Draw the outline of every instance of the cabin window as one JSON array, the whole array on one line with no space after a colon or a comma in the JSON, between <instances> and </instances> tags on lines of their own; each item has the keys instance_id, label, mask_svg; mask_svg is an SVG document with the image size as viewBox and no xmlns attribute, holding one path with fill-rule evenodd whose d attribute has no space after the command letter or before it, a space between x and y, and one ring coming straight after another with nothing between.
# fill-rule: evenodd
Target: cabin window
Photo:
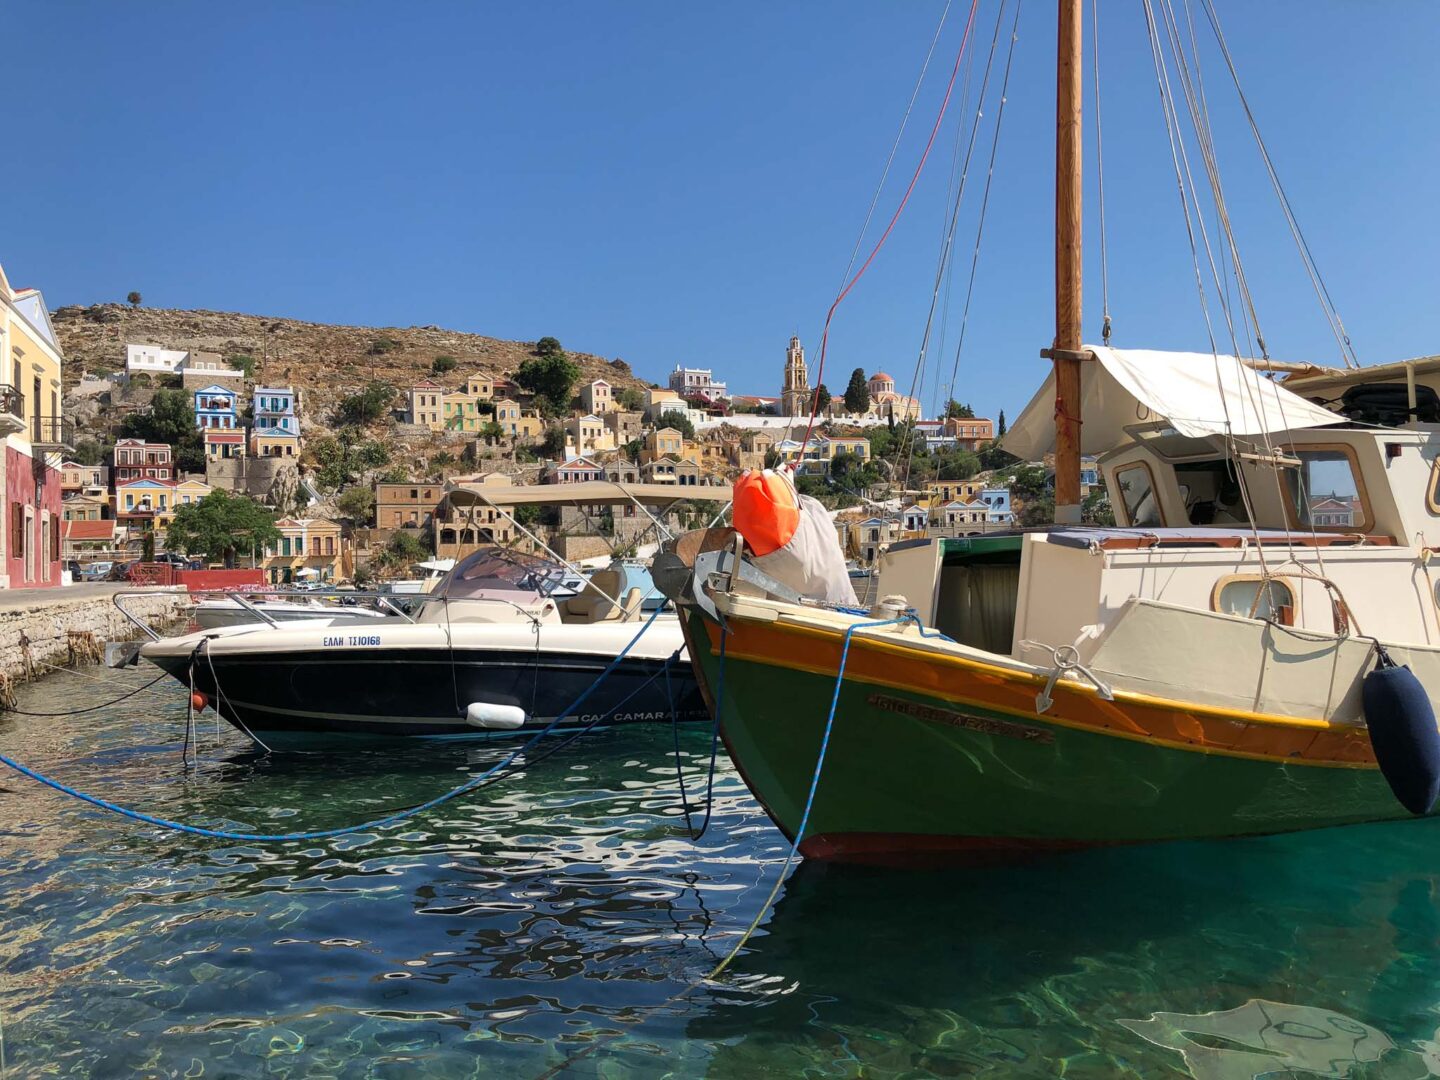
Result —
<instances>
[{"instance_id":1,"label":"cabin window","mask_svg":"<svg viewBox=\"0 0 1440 1080\"><path fill-rule=\"evenodd\" d=\"M1153 480L1148 465L1140 463L1122 467L1116 471L1115 476L1124 504L1128 523L1132 526L1163 526L1164 522L1155 493Z\"/></svg>"},{"instance_id":2,"label":"cabin window","mask_svg":"<svg viewBox=\"0 0 1440 1080\"><path fill-rule=\"evenodd\" d=\"M1257 577L1232 577L1217 583L1212 600L1213 609L1222 613L1275 622L1281 625L1294 625L1295 601L1292 589L1286 582L1273 578L1267 580Z\"/></svg>"},{"instance_id":3,"label":"cabin window","mask_svg":"<svg viewBox=\"0 0 1440 1080\"><path fill-rule=\"evenodd\" d=\"M1177 463L1174 467L1189 524L1198 526L1221 525L1249 525L1249 516L1245 508L1242 489L1232 462L1223 458L1207 461Z\"/></svg>"},{"instance_id":4,"label":"cabin window","mask_svg":"<svg viewBox=\"0 0 1440 1080\"><path fill-rule=\"evenodd\" d=\"M1284 469L1284 474L1290 497L1289 510L1293 525L1308 529L1338 531L1367 531L1373 524L1353 453L1347 446L1295 448L1290 453L1299 461L1299 466Z\"/></svg>"}]
</instances>

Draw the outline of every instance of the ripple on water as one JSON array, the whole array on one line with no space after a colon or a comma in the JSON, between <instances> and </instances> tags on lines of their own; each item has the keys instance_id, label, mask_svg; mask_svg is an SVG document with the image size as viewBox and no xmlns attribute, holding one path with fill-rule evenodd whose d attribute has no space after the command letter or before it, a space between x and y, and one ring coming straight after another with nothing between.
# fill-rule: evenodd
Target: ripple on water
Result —
<instances>
[{"instance_id":1,"label":"ripple on water","mask_svg":"<svg viewBox=\"0 0 1440 1080\"><path fill-rule=\"evenodd\" d=\"M1005 867L902 872L802 864L723 985L698 984L759 910L787 849L722 758L711 830L697 846L684 838L668 728L597 734L511 781L440 809L398 831L267 846L196 840L100 815L19 779L0 787L0 853L6 902L0 913L0 1004L9 1076L528 1076L579 1056L569 1076L1186 1076L1231 1080L1265 1066L1314 1075L1440 1075L1440 909L1432 823L1404 823L1254 841L1094 852ZM435 745L259 757L240 738L203 729L203 762L187 772L178 761L184 698L178 689L138 697L70 726L11 716L0 721L0 749L119 801L182 819L314 827L364 820L433 795L496 757L494 748ZM21 691L29 707L52 710L91 703L90 687L55 678ZM692 798L703 787L709 731L694 729L681 737ZM112 676L116 688L146 678L130 670Z\"/></svg>"}]
</instances>

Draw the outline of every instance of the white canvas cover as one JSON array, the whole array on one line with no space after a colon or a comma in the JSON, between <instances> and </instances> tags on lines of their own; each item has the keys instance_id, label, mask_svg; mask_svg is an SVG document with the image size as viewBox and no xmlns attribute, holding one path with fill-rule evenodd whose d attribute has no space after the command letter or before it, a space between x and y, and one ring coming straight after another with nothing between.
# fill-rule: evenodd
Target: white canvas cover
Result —
<instances>
[{"instance_id":1,"label":"white canvas cover","mask_svg":"<svg viewBox=\"0 0 1440 1080\"><path fill-rule=\"evenodd\" d=\"M1251 368L1235 356L1119 349L1085 346L1096 355L1096 361L1082 363L1080 415L1083 419L1081 453L1101 454L1127 441L1124 427L1164 419L1180 434L1191 437L1231 434L1243 436L1343 423L1344 418L1308 401ZM1053 370L1003 439L1004 449L1026 460L1039 460L1055 447L1055 387Z\"/></svg>"}]
</instances>

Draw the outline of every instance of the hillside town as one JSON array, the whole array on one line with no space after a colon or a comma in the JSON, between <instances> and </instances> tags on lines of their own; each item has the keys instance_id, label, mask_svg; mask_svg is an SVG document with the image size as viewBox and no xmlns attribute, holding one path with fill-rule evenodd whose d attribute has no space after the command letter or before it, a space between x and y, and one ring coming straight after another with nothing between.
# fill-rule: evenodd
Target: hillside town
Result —
<instances>
[{"instance_id":1,"label":"hillside town","mask_svg":"<svg viewBox=\"0 0 1440 1080\"><path fill-rule=\"evenodd\" d=\"M546 546L570 559L628 552L690 523L684 489L729 483L745 470L791 466L801 491L825 503L846 554L858 568L869 567L893 543L928 536L968 536L1009 529L1048 516L1053 479L1046 462L1023 463L1003 451L1004 412L993 420L952 399L934 418L884 369L853 371L839 394L812 383L803 343L792 336L777 363L777 396L736 393L725 373L677 363L662 383L638 380L617 360L614 377L586 377L557 339L541 336L511 368L467 368L442 352L408 386L373 378L321 403L272 374L290 369L279 350L221 352L182 348L174 341L123 340L123 362L109 372L66 372L63 338L38 288L15 289L0 275L0 339L12 359L12 381L0 398L0 424L7 432L5 587L47 587L75 581L141 580L148 566L249 567L271 586L359 584L406 576L489 545ZM677 499L658 519L637 506L587 514L584 507L507 507L506 487L593 481L671 486ZM459 484L485 486L490 509L479 519L454 507L448 494ZM1091 520L1110 521L1091 461L1083 477ZM389 339L377 333L370 351L384 353Z\"/></svg>"}]
</instances>

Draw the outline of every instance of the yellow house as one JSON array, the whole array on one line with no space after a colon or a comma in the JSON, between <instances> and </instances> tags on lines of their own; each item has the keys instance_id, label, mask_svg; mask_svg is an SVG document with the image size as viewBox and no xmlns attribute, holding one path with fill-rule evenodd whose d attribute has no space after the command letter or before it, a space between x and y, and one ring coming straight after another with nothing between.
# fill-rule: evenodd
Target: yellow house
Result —
<instances>
[{"instance_id":1,"label":"yellow house","mask_svg":"<svg viewBox=\"0 0 1440 1080\"><path fill-rule=\"evenodd\" d=\"M465 383L464 393L478 400L489 401L494 399L494 377L483 371L478 371L468 376Z\"/></svg>"},{"instance_id":2,"label":"yellow house","mask_svg":"<svg viewBox=\"0 0 1440 1080\"><path fill-rule=\"evenodd\" d=\"M440 431L443 427L444 412L442 400L445 394L445 388L439 384L427 379L412 386L409 391L409 402L406 421L411 424L425 427L433 431Z\"/></svg>"},{"instance_id":3,"label":"yellow house","mask_svg":"<svg viewBox=\"0 0 1440 1080\"><path fill-rule=\"evenodd\" d=\"M566 423L567 443L567 453L574 455L585 455L615 448L615 434L599 416L591 415L573 417Z\"/></svg>"},{"instance_id":4,"label":"yellow house","mask_svg":"<svg viewBox=\"0 0 1440 1080\"><path fill-rule=\"evenodd\" d=\"M596 379L581 388L580 393L583 408L590 414L601 415L611 410L614 406L613 389L607 381L602 379Z\"/></svg>"},{"instance_id":5,"label":"yellow house","mask_svg":"<svg viewBox=\"0 0 1440 1080\"><path fill-rule=\"evenodd\" d=\"M479 402L471 395L463 391L446 392L442 397L443 420L443 430L450 431L477 432L490 418L488 414L482 414L479 410Z\"/></svg>"},{"instance_id":6,"label":"yellow house","mask_svg":"<svg viewBox=\"0 0 1440 1080\"><path fill-rule=\"evenodd\" d=\"M95 521L107 519L110 515L111 507L109 498L105 496L78 494L65 499L61 504L62 520L67 521Z\"/></svg>"},{"instance_id":7,"label":"yellow house","mask_svg":"<svg viewBox=\"0 0 1440 1080\"><path fill-rule=\"evenodd\" d=\"M925 501L933 512L953 502L963 503L977 496L986 485L980 480L971 479L967 480L936 481L928 483L925 488L926 496Z\"/></svg>"},{"instance_id":8,"label":"yellow house","mask_svg":"<svg viewBox=\"0 0 1440 1080\"><path fill-rule=\"evenodd\" d=\"M275 523L281 534L279 539L266 547L262 567L268 582L274 585L337 580L342 576L343 558L343 543L341 526L335 522L321 518L302 519L282 518Z\"/></svg>"},{"instance_id":9,"label":"yellow house","mask_svg":"<svg viewBox=\"0 0 1440 1080\"><path fill-rule=\"evenodd\" d=\"M529 439L538 438L544 432L544 424L533 410L525 410L514 400L506 398L495 402L495 422L499 424L506 436L516 439Z\"/></svg>"},{"instance_id":10,"label":"yellow house","mask_svg":"<svg viewBox=\"0 0 1440 1080\"><path fill-rule=\"evenodd\" d=\"M299 452L299 436L272 430L262 431L252 431L250 449L252 455L258 457L297 457Z\"/></svg>"},{"instance_id":11,"label":"yellow house","mask_svg":"<svg viewBox=\"0 0 1440 1080\"><path fill-rule=\"evenodd\" d=\"M678 461L684 449L685 441L682 433L672 427L657 428L647 435L639 457L641 466L668 456L674 456Z\"/></svg>"},{"instance_id":12,"label":"yellow house","mask_svg":"<svg viewBox=\"0 0 1440 1080\"><path fill-rule=\"evenodd\" d=\"M0 443L5 459L0 475L0 502L5 512L0 533L0 587L60 586L61 455L71 449L71 423L61 415L61 349L42 294L35 288L12 288L4 272L0 270L0 389Z\"/></svg>"}]
</instances>

